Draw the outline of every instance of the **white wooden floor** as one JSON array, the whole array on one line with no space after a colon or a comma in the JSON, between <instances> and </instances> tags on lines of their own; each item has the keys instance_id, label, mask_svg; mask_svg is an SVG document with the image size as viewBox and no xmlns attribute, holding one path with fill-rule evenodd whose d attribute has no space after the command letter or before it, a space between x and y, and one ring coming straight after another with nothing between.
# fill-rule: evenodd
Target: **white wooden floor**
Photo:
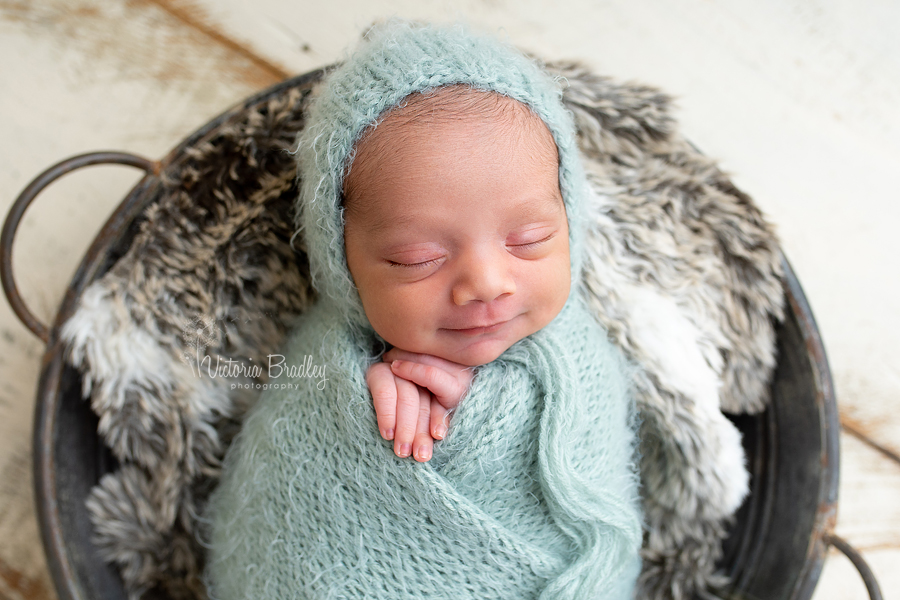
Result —
<instances>
[{"instance_id":1,"label":"white wooden floor","mask_svg":"<svg viewBox=\"0 0 900 600\"><path fill-rule=\"evenodd\" d=\"M73 154L96 149L123 149L158 159L185 136L235 102L288 76L333 62L370 21L394 15L427 19L465 19L548 58L578 58L609 75L652 83L677 96L681 126L692 141L723 164L778 225L784 247L810 299L827 345L844 422L839 533L861 549L880 579L886 598L900 600L900 331L900 288L896 266L900 255L900 193L895 181L900 169L900 4L892 0L684 0L678 4L661 0L571 0L553 3L536 0L331 0L327 2L212 0L0 0L0 211L4 212L27 182L47 165ZM42 346L0 301L0 600L53 598L33 515L30 464L31 420ZM78 262L97 229L140 174L124 168L102 167L72 175L43 195L21 224L14 264L26 299L43 321L50 321ZM863 598L865 591L846 559L834 554L828 561L815 600Z\"/></svg>"}]
</instances>

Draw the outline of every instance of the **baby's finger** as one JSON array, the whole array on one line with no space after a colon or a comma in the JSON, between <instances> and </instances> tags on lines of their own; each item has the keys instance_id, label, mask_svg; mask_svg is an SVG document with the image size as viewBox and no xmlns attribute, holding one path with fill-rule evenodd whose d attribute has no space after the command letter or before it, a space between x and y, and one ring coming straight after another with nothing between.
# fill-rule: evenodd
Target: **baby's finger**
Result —
<instances>
[{"instance_id":1,"label":"baby's finger","mask_svg":"<svg viewBox=\"0 0 900 600\"><path fill-rule=\"evenodd\" d=\"M393 440L395 435L396 421L396 412L398 400L397 395L397 379L390 370L389 366L383 363L376 363L370 367L366 375L366 381L373 398L373 406L376 412L378 427L382 437L386 440Z\"/></svg>"},{"instance_id":2,"label":"baby's finger","mask_svg":"<svg viewBox=\"0 0 900 600\"><path fill-rule=\"evenodd\" d=\"M436 440L442 440L446 436L448 429L450 420L453 410L444 408L436 399L430 399L431 406L430 417L430 429L432 438Z\"/></svg>"},{"instance_id":3,"label":"baby's finger","mask_svg":"<svg viewBox=\"0 0 900 600\"><path fill-rule=\"evenodd\" d=\"M440 368L420 363L403 360L394 360L390 365L392 372L399 377L409 380L430 391L439 403L446 408L455 408L465 392L465 386L454 376Z\"/></svg>"},{"instance_id":4,"label":"baby's finger","mask_svg":"<svg viewBox=\"0 0 900 600\"><path fill-rule=\"evenodd\" d=\"M421 462L426 462L431 459L433 450L433 440L429 428L431 411L433 404L437 404L432 400L431 394L426 390L420 389L419 417L416 434L413 446L415 450L413 455L416 461Z\"/></svg>"},{"instance_id":5,"label":"baby's finger","mask_svg":"<svg viewBox=\"0 0 900 600\"><path fill-rule=\"evenodd\" d=\"M396 428L394 442L395 455L406 458L412 454L412 445L418 426L420 405L419 390L415 384L400 378L395 378L397 391L396 420Z\"/></svg>"},{"instance_id":6,"label":"baby's finger","mask_svg":"<svg viewBox=\"0 0 900 600\"><path fill-rule=\"evenodd\" d=\"M427 354L414 353L397 348L393 348L382 355L382 361L389 363L395 360L402 360L430 365L444 370L452 374L461 371L471 371L473 368L457 363L455 363L439 357Z\"/></svg>"},{"instance_id":7,"label":"baby's finger","mask_svg":"<svg viewBox=\"0 0 900 600\"><path fill-rule=\"evenodd\" d=\"M411 352L394 347L383 354L382 359L383 362L389 363L395 360L404 360L416 362L431 362L431 359L442 360L428 355Z\"/></svg>"}]
</instances>

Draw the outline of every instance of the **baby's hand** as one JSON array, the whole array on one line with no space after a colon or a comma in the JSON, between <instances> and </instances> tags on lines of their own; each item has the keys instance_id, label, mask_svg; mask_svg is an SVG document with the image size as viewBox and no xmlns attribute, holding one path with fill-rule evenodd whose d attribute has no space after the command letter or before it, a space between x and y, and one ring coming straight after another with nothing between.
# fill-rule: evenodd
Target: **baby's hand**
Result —
<instances>
[{"instance_id":1,"label":"baby's hand","mask_svg":"<svg viewBox=\"0 0 900 600\"><path fill-rule=\"evenodd\" d=\"M450 416L465 394L474 375L471 368L429 355L412 353L394 349L384 355L383 362L371 366L367 374L367 383L372 395L380 432L384 439L394 440L394 452L402 458L412 454L416 461L425 462L431 459L434 441L445 437Z\"/></svg>"},{"instance_id":2,"label":"baby's hand","mask_svg":"<svg viewBox=\"0 0 900 600\"><path fill-rule=\"evenodd\" d=\"M434 395L436 401L445 409L452 410L456 408L468 389L473 379L473 368L446 360L432 355L424 354L418 354L394 348L384 354L382 362L390 364L393 373L426 389Z\"/></svg>"}]
</instances>

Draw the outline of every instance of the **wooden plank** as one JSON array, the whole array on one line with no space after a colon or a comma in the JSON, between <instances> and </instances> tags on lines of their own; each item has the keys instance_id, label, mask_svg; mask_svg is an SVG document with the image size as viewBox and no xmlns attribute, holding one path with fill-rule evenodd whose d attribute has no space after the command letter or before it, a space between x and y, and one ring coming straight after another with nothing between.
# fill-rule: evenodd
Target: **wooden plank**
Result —
<instances>
[{"instance_id":1,"label":"wooden plank","mask_svg":"<svg viewBox=\"0 0 900 600\"><path fill-rule=\"evenodd\" d=\"M0 109L7 118L0 120L3 159L0 171L0 210L5 214L15 195L37 174L56 160L89 150L113 148L128 150L154 158L160 157L188 133L245 96L280 79L280 75L262 69L259 61L149 2L93 2L82 0L0 1L0 53L3 57ZM45 566L33 508L31 465L31 424L36 385L43 347L17 320L4 300L0 305L0 463L0 598L40 600L55 596ZM28 304L45 323L52 318L73 271L99 226L140 175L126 168L101 167L67 177L41 196L22 221L13 256L17 279Z\"/></svg>"},{"instance_id":2,"label":"wooden plank","mask_svg":"<svg viewBox=\"0 0 900 600\"><path fill-rule=\"evenodd\" d=\"M900 552L900 467L881 453L852 436L844 434L841 438L841 467L840 500L837 533L853 543L856 548L862 552L890 549Z\"/></svg>"}]
</instances>

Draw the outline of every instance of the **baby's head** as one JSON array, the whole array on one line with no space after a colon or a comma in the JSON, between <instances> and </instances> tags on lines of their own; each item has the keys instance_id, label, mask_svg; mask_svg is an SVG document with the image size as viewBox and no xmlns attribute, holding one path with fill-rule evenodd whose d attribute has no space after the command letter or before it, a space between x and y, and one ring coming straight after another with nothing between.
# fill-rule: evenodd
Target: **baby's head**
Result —
<instances>
[{"instance_id":1,"label":"baby's head","mask_svg":"<svg viewBox=\"0 0 900 600\"><path fill-rule=\"evenodd\" d=\"M323 298L363 331L375 332L393 346L469 365L489 363L517 341L543 328L560 312L568 298L571 281L580 268L581 208L584 184L571 117L562 105L558 85L521 53L490 38L474 35L461 28L392 23L368 35L369 40L327 78L312 108L299 147L302 188L297 220L305 238L313 281Z\"/></svg>"},{"instance_id":2,"label":"baby's head","mask_svg":"<svg viewBox=\"0 0 900 600\"><path fill-rule=\"evenodd\" d=\"M546 326L560 311L568 298L571 277L567 217L560 189L558 151L548 127L527 106L507 96L455 84L408 97L367 130L356 144L355 154L343 183L346 259L372 329L393 346L473 366L491 362L514 343Z\"/></svg>"}]
</instances>

